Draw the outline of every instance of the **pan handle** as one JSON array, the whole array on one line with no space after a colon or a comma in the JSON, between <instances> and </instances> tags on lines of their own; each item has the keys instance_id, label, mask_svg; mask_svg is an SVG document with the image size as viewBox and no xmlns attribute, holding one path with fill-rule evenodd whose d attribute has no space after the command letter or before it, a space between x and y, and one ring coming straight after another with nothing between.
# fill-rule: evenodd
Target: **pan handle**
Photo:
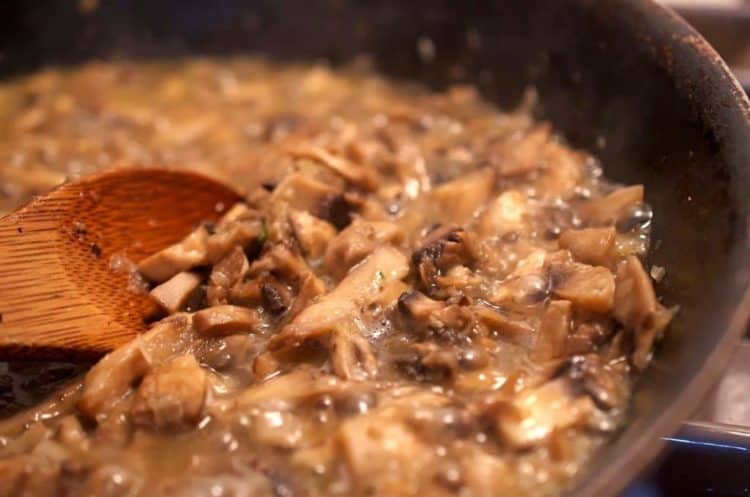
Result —
<instances>
[{"instance_id":1,"label":"pan handle","mask_svg":"<svg viewBox=\"0 0 750 497\"><path fill-rule=\"evenodd\" d=\"M620 497L724 496L745 496L750 492L750 477L747 472L750 462L750 429L731 425L691 421L685 423L676 435L663 439L668 443L660 462L622 493Z\"/></svg>"}]
</instances>

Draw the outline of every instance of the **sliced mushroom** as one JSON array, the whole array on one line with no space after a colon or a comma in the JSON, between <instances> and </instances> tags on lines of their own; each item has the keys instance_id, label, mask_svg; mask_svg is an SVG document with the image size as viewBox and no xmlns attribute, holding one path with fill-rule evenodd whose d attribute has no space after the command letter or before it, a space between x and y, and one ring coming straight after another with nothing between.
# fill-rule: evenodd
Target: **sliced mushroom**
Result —
<instances>
[{"instance_id":1,"label":"sliced mushroom","mask_svg":"<svg viewBox=\"0 0 750 497\"><path fill-rule=\"evenodd\" d=\"M339 189L327 184L309 177L301 173L293 173L286 176L273 191L269 204L284 203L294 210L311 213L313 215L326 219L331 199L337 198L342 193Z\"/></svg>"},{"instance_id":2,"label":"sliced mushroom","mask_svg":"<svg viewBox=\"0 0 750 497\"><path fill-rule=\"evenodd\" d=\"M333 225L324 220L310 214L304 211L292 211L289 215L290 222L296 239L298 241L303 253L310 259L318 259L323 256L329 243L336 235L336 230Z\"/></svg>"},{"instance_id":3,"label":"sliced mushroom","mask_svg":"<svg viewBox=\"0 0 750 497\"><path fill-rule=\"evenodd\" d=\"M535 341L534 350L534 356L540 360L544 361L561 358L565 356L567 339L571 329L572 307L571 302L563 300L552 300L547 306L543 315L541 324Z\"/></svg>"},{"instance_id":4,"label":"sliced mushroom","mask_svg":"<svg viewBox=\"0 0 750 497\"><path fill-rule=\"evenodd\" d=\"M589 395L599 408L607 410L617 407L622 407L629 397L629 388L627 371L616 371L612 369L596 354L577 355L570 359L570 366L568 374L574 384Z\"/></svg>"},{"instance_id":5,"label":"sliced mushroom","mask_svg":"<svg viewBox=\"0 0 750 497\"><path fill-rule=\"evenodd\" d=\"M252 219L235 221L226 225L210 234L204 225L198 228L180 242L164 249L142 260L138 265L139 272L152 281L163 282L178 273L199 265L212 264L223 258L237 246L245 248L252 242L262 241L265 235L264 225L261 220Z\"/></svg>"},{"instance_id":6,"label":"sliced mushroom","mask_svg":"<svg viewBox=\"0 0 750 497\"><path fill-rule=\"evenodd\" d=\"M550 255L542 249L534 249L519 261L515 268L503 279L495 282L491 288L491 292L486 296L489 302L507 309L528 312L530 307L540 304L548 297L550 290L550 281L548 267Z\"/></svg>"},{"instance_id":7,"label":"sliced mushroom","mask_svg":"<svg viewBox=\"0 0 750 497\"><path fill-rule=\"evenodd\" d=\"M544 169L542 173L534 183L537 191L547 198L569 198L573 196L576 187L581 181L583 174L583 165L587 159L586 155L571 149L554 139L548 142L543 150Z\"/></svg>"},{"instance_id":8,"label":"sliced mushroom","mask_svg":"<svg viewBox=\"0 0 750 497\"><path fill-rule=\"evenodd\" d=\"M138 270L148 279L155 282L163 282L180 272L185 271L204 262L207 255L207 240L209 235L204 226L200 226L183 240L157 253L147 257L138 263Z\"/></svg>"},{"instance_id":9,"label":"sliced mushroom","mask_svg":"<svg viewBox=\"0 0 750 497\"><path fill-rule=\"evenodd\" d=\"M617 286L615 294L615 307L613 311L614 317L625 326L632 328L640 328L647 319L651 317L659 305L650 279L637 256L629 256L617 266Z\"/></svg>"},{"instance_id":10,"label":"sliced mushroom","mask_svg":"<svg viewBox=\"0 0 750 497\"><path fill-rule=\"evenodd\" d=\"M60 422L55 433L55 439L66 448L71 451L81 454L89 450L91 443L79 420L74 414L66 415Z\"/></svg>"},{"instance_id":11,"label":"sliced mushroom","mask_svg":"<svg viewBox=\"0 0 750 497\"><path fill-rule=\"evenodd\" d=\"M271 339L270 346L272 350L287 346L295 346L308 339L322 337L332 331L337 323L343 320L352 319L367 302L379 294L385 285L391 281L402 279L408 272L408 265L406 257L393 247L384 246L377 249L361 263L353 268L334 290L318 299L315 303L304 309L278 334Z\"/></svg>"},{"instance_id":12,"label":"sliced mushroom","mask_svg":"<svg viewBox=\"0 0 750 497\"><path fill-rule=\"evenodd\" d=\"M276 244L264 253L262 257L253 262L243 278L234 285L230 291L229 300L234 303L250 306L261 304L273 314L281 314L298 305L292 303L295 293L304 294L303 302L325 291L325 285L316 277L299 252L281 244Z\"/></svg>"},{"instance_id":13,"label":"sliced mushroom","mask_svg":"<svg viewBox=\"0 0 750 497\"><path fill-rule=\"evenodd\" d=\"M410 333L421 338L438 337L450 341L460 335L464 335L472 329L476 319L471 310L466 306L457 305L431 299L420 292L413 291L402 294L398 300L398 306Z\"/></svg>"},{"instance_id":14,"label":"sliced mushroom","mask_svg":"<svg viewBox=\"0 0 750 497\"><path fill-rule=\"evenodd\" d=\"M391 495L390 489L399 489L405 495L417 495L419 475L432 464L434 450L419 440L407 424L395 418L389 410L384 410L353 417L343 422L336 435L336 442L346 464L346 468L359 492L369 488L372 495Z\"/></svg>"},{"instance_id":15,"label":"sliced mushroom","mask_svg":"<svg viewBox=\"0 0 750 497\"><path fill-rule=\"evenodd\" d=\"M206 293L208 304L212 306L225 304L229 303L231 289L240 282L249 269L249 264L244 252L241 247L235 247L228 255L215 264L209 277L208 286Z\"/></svg>"},{"instance_id":16,"label":"sliced mushroom","mask_svg":"<svg viewBox=\"0 0 750 497\"><path fill-rule=\"evenodd\" d=\"M278 315L283 313L291 307L293 298L291 289L280 282L270 279L263 283L260 288L263 305L271 314Z\"/></svg>"},{"instance_id":17,"label":"sliced mushroom","mask_svg":"<svg viewBox=\"0 0 750 497\"><path fill-rule=\"evenodd\" d=\"M616 231L613 227L602 228L571 229L563 232L559 237L558 241L560 248L569 250L575 260L588 264L609 267L613 264L615 255L615 249Z\"/></svg>"},{"instance_id":18,"label":"sliced mushroom","mask_svg":"<svg viewBox=\"0 0 750 497\"><path fill-rule=\"evenodd\" d=\"M135 424L139 426L155 429L175 429L186 428L199 419L203 406L206 391L207 379L206 373L200 366L193 355L184 355L175 358L170 362L145 376L136 393L131 410L131 415Z\"/></svg>"},{"instance_id":19,"label":"sliced mushroom","mask_svg":"<svg viewBox=\"0 0 750 497\"><path fill-rule=\"evenodd\" d=\"M364 221L357 219L332 239L325 252L324 266L329 273L336 277L342 277L353 266L370 254L378 246L390 242L399 242L403 237L403 233L397 225L386 221L374 222Z\"/></svg>"},{"instance_id":20,"label":"sliced mushroom","mask_svg":"<svg viewBox=\"0 0 750 497\"><path fill-rule=\"evenodd\" d=\"M214 264L223 258L228 254L236 247L248 248L253 243L257 243L261 245L265 241L266 231L262 220L252 220L248 221L239 221L228 225L224 228L215 232L206 238L206 257L204 262L210 264Z\"/></svg>"},{"instance_id":21,"label":"sliced mushroom","mask_svg":"<svg viewBox=\"0 0 750 497\"><path fill-rule=\"evenodd\" d=\"M522 495L524 491L520 488L517 478L513 477L514 469L507 459L499 457L476 446L468 445L461 448L460 458L462 481L462 489L468 489L472 497L495 497L499 495L505 495L509 496Z\"/></svg>"},{"instance_id":22,"label":"sliced mushroom","mask_svg":"<svg viewBox=\"0 0 750 497\"><path fill-rule=\"evenodd\" d=\"M527 346L531 344L535 328L533 320L530 320L531 316L511 313L497 309L484 305L474 305L473 310L478 320L490 329L511 342Z\"/></svg>"},{"instance_id":23,"label":"sliced mushroom","mask_svg":"<svg viewBox=\"0 0 750 497\"><path fill-rule=\"evenodd\" d=\"M421 381L428 381L431 383L438 383L444 380L453 379L456 377L459 371L459 362L458 351L450 346L442 346L432 342L423 342L411 344L409 348L415 353L415 360L416 364L410 365L409 372L410 376Z\"/></svg>"},{"instance_id":24,"label":"sliced mushroom","mask_svg":"<svg viewBox=\"0 0 750 497\"><path fill-rule=\"evenodd\" d=\"M461 265L471 266L477 259L477 251L472 236L461 228L447 226L437 228L428 234L423 243L412 255L411 260L428 295L435 298L445 298L457 292L450 287L444 287L440 285L439 277L451 268Z\"/></svg>"},{"instance_id":25,"label":"sliced mushroom","mask_svg":"<svg viewBox=\"0 0 750 497\"><path fill-rule=\"evenodd\" d=\"M310 272L302 281L299 285L299 289L292 305L287 311L286 317L293 320L301 311L311 305L317 298L325 293L326 288L322 281Z\"/></svg>"},{"instance_id":26,"label":"sliced mushroom","mask_svg":"<svg viewBox=\"0 0 750 497\"><path fill-rule=\"evenodd\" d=\"M130 390L133 385L154 366L164 361L169 355L178 351L186 345L181 336L190 327L190 321L186 316L177 315L173 318L162 320L147 332L126 345L115 350L104 357L85 375L83 389L76 406L87 419L95 420L100 414L105 414L108 408Z\"/></svg>"},{"instance_id":27,"label":"sliced mushroom","mask_svg":"<svg viewBox=\"0 0 750 497\"><path fill-rule=\"evenodd\" d=\"M245 220L254 220L258 219L259 215L257 211L251 208L246 204L242 202L238 202L232 206L229 210L226 211L216 225L216 230L222 230L228 227L233 223Z\"/></svg>"},{"instance_id":28,"label":"sliced mushroom","mask_svg":"<svg viewBox=\"0 0 750 497\"><path fill-rule=\"evenodd\" d=\"M648 363L652 352L654 343L672 319L673 311L667 309L659 303L656 297L651 280L637 257L631 255L619 264L617 271L617 283L615 293L613 314L616 319L625 326L634 331L635 339L635 348L631 358L635 367L642 371Z\"/></svg>"},{"instance_id":29,"label":"sliced mushroom","mask_svg":"<svg viewBox=\"0 0 750 497\"><path fill-rule=\"evenodd\" d=\"M429 196L436 209L437 218L444 222L462 224L470 220L473 214L486 204L495 186L495 171L491 168L485 168L478 171L464 175L451 181L436 186Z\"/></svg>"},{"instance_id":30,"label":"sliced mushroom","mask_svg":"<svg viewBox=\"0 0 750 497\"><path fill-rule=\"evenodd\" d=\"M543 166L543 154L540 153L551 138L551 128L549 124L543 124L533 128L527 134L514 136L509 140L497 142L490 147L488 157L490 162L498 171L501 176L514 176L528 173Z\"/></svg>"},{"instance_id":31,"label":"sliced mushroom","mask_svg":"<svg viewBox=\"0 0 750 497\"><path fill-rule=\"evenodd\" d=\"M291 410L273 408L266 410L260 410L254 409L249 416L250 421L246 435L252 443L287 450L300 448L308 442L312 431L308 426L303 417L296 415Z\"/></svg>"},{"instance_id":32,"label":"sliced mushroom","mask_svg":"<svg viewBox=\"0 0 750 497\"><path fill-rule=\"evenodd\" d=\"M193 315L193 324L199 335L212 337L221 336L242 332L249 332L256 333L260 332L263 326L263 322L257 311L248 308L231 305L219 305L200 310Z\"/></svg>"},{"instance_id":33,"label":"sliced mushroom","mask_svg":"<svg viewBox=\"0 0 750 497\"><path fill-rule=\"evenodd\" d=\"M636 185L632 186L620 188L603 197L587 201L581 206L580 211L583 217L588 221L595 224L599 224L612 223L617 220L622 212L635 204L642 202L644 193L644 189L642 185Z\"/></svg>"},{"instance_id":34,"label":"sliced mushroom","mask_svg":"<svg viewBox=\"0 0 750 497\"><path fill-rule=\"evenodd\" d=\"M165 282L152 289L150 293L151 297L166 311L171 314L181 310L188 299L201 283L201 277L195 273L189 272L180 272Z\"/></svg>"},{"instance_id":35,"label":"sliced mushroom","mask_svg":"<svg viewBox=\"0 0 750 497\"><path fill-rule=\"evenodd\" d=\"M614 276L606 267L593 266L577 263L569 264L551 264L550 271L553 283L552 288L552 293L559 298L571 301L578 307L595 312L605 313L611 310L614 302L615 284Z\"/></svg>"},{"instance_id":36,"label":"sliced mushroom","mask_svg":"<svg viewBox=\"0 0 750 497\"><path fill-rule=\"evenodd\" d=\"M289 152L295 158L301 158L313 160L325 166L345 179L352 184L364 190L371 191L376 189L378 182L377 176L373 170L354 163L343 157L338 156L331 153L322 148L310 145L300 145L290 149Z\"/></svg>"},{"instance_id":37,"label":"sliced mushroom","mask_svg":"<svg viewBox=\"0 0 750 497\"><path fill-rule=\"evenodd\" d=\"M446 306L445 302L438 301L430 298L418 291L414 291L403 293L398 300L399 309L408 317L419 320L426 320Z\"/></svg>"},{"instance_id":38,"label":"sliced mushroom","mask_svg":"<svg viewBox=\"0 0 750 497\"><path fill-rule=\"evenodd\" d=\"M331 362L334 373L346 380L355 379L359 380L376 376L378 368L378 363L370 344L353 325L343 324L338 326L332 335L330 344Z\"/></svg>"},{"instance_id":39,"label":"sliced mushroom","mask_svg":"<svg viewBox=\"0 0 750 497\"><path fill-rule=\"evenodd\" d=\"M296 403L324 395L340 396L348 391L343 382L336 376L322 373L318 370L302 365L288 373L276 376L263 382L251 386L239 394L237 398L237 406L242 407L262 404L271 401L282 401L290 403Z\"/></svg>"},{"instance_id":40,"label":"sliced mushroom","mask_svg":"<svg viewBox=\"0 0 750 497\"><path fill-rule=\"evenodd\" d=\"M496 236L501 237L509 233L522 233L528 229L528 225L524 220L531 210L529 203L528 197L518 190L507 190L494 199L479 216L478 221L478 232L485 237Z\"/></svg>"},{"instance_id":41,"label":"sliced mushroom","mask_svg":"<svg viewBox=\"0 0 750 497\"><path fill-rule=\"evenodd\" d=\"M497 403L490 408L490 415L494 420L497 433L505 443L516 449L526 449L542 443L556 430L584 424L594 409L593 401L587 396L575 396L567 379L560 378L534 388L527 388L511 400Z\"/></svg>"},{"instance_id":42,"label":"sliced mushroom","mask_svg":"<svg viewBox=\"0 0 750 497\"><path fill-rule=\"evenodd\" d=\"M573 331L568 335L566 347L568 354L585 354L593 351L605 344L615 331L615 322L608 316L597 314L586 315L578 311Z\"/></svg>"}]
</instances>

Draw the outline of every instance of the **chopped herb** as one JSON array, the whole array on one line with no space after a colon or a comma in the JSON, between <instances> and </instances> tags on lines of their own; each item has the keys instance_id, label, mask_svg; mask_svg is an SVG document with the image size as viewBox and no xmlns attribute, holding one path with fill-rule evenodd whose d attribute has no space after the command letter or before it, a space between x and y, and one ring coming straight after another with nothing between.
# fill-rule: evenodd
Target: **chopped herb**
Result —
<instances>
[{"instance_id":1,"label":"chopped herb","mask_svg":"<svg viewBox=\"0 0 750 497\"><path fill-rule=\"evenodd\" d=\"M262 246L267 241L269 232L268 233L268 228L265 220L264 218L261 222L261 232L257 239L257 242Z\"/></svg>"}]
</instances>

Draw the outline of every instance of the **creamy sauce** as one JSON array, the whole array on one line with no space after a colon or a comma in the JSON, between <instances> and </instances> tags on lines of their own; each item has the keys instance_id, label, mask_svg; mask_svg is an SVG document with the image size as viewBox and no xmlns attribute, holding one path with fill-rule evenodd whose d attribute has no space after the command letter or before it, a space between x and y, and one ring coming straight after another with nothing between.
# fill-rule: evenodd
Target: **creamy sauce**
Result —
<instances>
[{"instance_id":1,"label":"creamy sauce","mask_svg":"<svg viewBox=\"0 0 750 497\"><path fill-rule=\"evenodd\" d=\"M8 211L33 194L109 165L157 164L196 169L225 181L247 194L219 223L200 226L182 242L138 263L138 270L167 317L142 337L108 355L81 379L41 404L0 422L0 485L9 495L444 496L476 497L557 495L625 421L632 385L673 314L659 303L640 260L648 251L651 214L640 186L623 187L606 182L597 159L566 146L547 123L534 122L526 107L503 114L467 86L439 93L386 80L359 66L335 71L323 66L277 65L249 57L156 63L95 63L68 70L50 69L0 85L0 209Z\"/></svg>"}]
</instances>

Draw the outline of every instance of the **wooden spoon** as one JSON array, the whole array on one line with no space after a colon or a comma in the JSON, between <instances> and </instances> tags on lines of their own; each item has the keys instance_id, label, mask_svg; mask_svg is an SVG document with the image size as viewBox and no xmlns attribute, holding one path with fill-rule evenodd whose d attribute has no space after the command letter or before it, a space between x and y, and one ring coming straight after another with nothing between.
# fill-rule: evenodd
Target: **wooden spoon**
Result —
<instances>
[{"instance_id":1,"label":"wooden spoon","mask_svg":"<svg viewBox=\"0 0 750 497\"><path fill-rule=\"evenodd\" d=\"M146 320L156 312L156 307L145 292L133 291L132 276L125 266L180 240L202 221L214 219L241 198L235 191L197 173L154 168L128 168L108 171L62 185L46 195L38 197L20 209L0 219L0 359L57 359L74 360L95 358L130 340L138 333L146 330Z\"/></svg>"}]
</instances>

